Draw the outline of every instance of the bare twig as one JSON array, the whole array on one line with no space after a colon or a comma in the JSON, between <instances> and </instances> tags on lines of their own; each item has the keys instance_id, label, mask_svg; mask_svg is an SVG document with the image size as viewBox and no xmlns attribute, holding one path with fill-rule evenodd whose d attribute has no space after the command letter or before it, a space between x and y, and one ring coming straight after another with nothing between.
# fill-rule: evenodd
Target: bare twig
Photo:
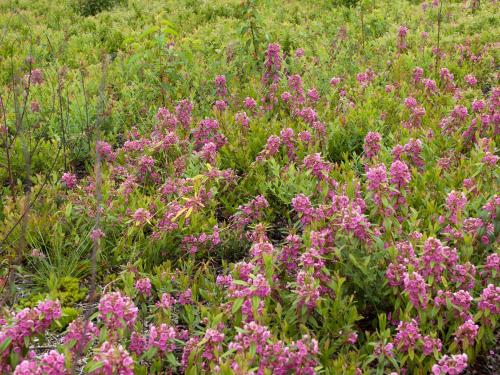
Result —
<instances>
[{"instance_id":1,"label":"bare twig","mask_svg":"<svg viewBox=\"0 0 500 375\"><path fill-rule=\"evenodd\" d=\"M107 55L103 58L102 67L102 75L99 90L99 109L97 115L95 132L96 136L95 155L96 159L95 170L95 176L96 180L95 185L96 211L94 229L93 229L96 233L100 231L100 225L102 206L101 208L102 198L102 193L101 188L102 184L101 161L101 157L98 146L99 147L101 129L101 124L104 116L106 96L105 94L106 84L107 66L109 57ZM96 297L95 293L96 289L97 257L99 249L99 236L94 236L93 241L93 245L91 257L91 283L89 291L89 300L94 301Z\"/></svg>"},{"instance_id":2,"label":"bare twig","mask_svg":"<svg viewBox=\"0 0 500 375\"><path fill-rule=\"evenodd\" d=\"M361 2L360 5L360 13L361 31L361 39L362 53L364 57L365 46L365 42L364 23L364 15L363 6L363 2Z\"/></svg>"},{"instance_id":3,"label":"bare twig","mask_svg":"<svg viewBox=\"0 0 500 375\"><path fill-rule=\"evenodd\" d=\"M107 72L107 67L109 56L105 55L102 62L102 74L99 89L99 107L96 120L95 131L96 136L95 143L95 155L96 159L95 170L95 174L96 178L95 187L96 211L95 220L93 231L100 231L100 229L102 194L101 188L102 184L101 163L101 157L99 151L100 129L105 110L106 100L106 93L105 95ZM97 259L97 255L99 251L99 236L93 235L93 244L91 256L91 278L88 299L89 302L93 303L96 299ZM89 326L89 320L92 313L92 309L88 309L83 316L83 322L84 326L83 331L83 335L85 336ZM77 364L82 354L80 349L75 354L72 371L74 373L76 362ZM83 75L82 77L82 84L83 82Z\"/></svg>"},{"instance_id":4,"label":"bare twig","mask_svg":"<svg viewBox=\"0 0 500 375\"><path fill-rule=\"evenodd\" d=\"M46 186L58 159L61 149L60 145L49 171L46 175L44 180L41 186L35 195L32 201L26 206L25 206L24 210L18 219L5 235L0 242L0 255L3 251L2 248L4 247L6 242L10 236L27 214L29 209L34 205L40 196L42 192ZM9 280L12 274L12 265L10 263L8 273L6 279ZM5 282L0 291L0 296L4 294L5 288L7 284Z\"/></svg>"},{"instance_id":5,"label":"bare twig","mask_svg":"<svg viewBox=\"0 0 500 375\"><path fill-rule=\"evenodd\" d=\"M80 69L80 77L82 88L84 98L85 112L85 118L86 122L85 127L87 135L88 148L90 151L91 147L91 131L89 121L89 119L88 102L86 89L85 84L84 71L82 66Z\"/></svg>"},{"instance_id":6,"label":"bare twig","mask_svg":"<svg viewBox=\"0 0 500 375\"><path fill-rule=\"evenodd\" d=\"M57 72L57 91L59 107L59 117L61 132L61 138L63 146L63 154L64 166L65 170L67 169L66 152L66 135L64 119L63 114L63 105L62 84L63 74L64 68L61 68L59 72Z\"/></svg>"},{"instance_id":7,"label":"bare twig","mask_svg":"<svg viewBox=\"0 0 500 375\"><path fill-rule=\"evenodd\" d=\"M6 154L7 170L9 182L9 186L11 191L11 195L14 203L16 202L16 194L14 178L13 177L12 164L10 152L11 144L9 141L9 133L7 121L6 111L1 95L0 96L0 107L3 119L4 129L5 133L5 150Z\"/></svg>"},{"instance_id":8,"label":"bare twig","mask_svg":"<svg viewBox=\"0 0 500 375\"><path fill-rule=\"evenodd\" d=\"M435 67L435 71L437 72L439 65L440 53L441 55L440 48L440 42L441 30L442 14L443 0L440 0L440 6L438 12L438 26L437 41L436 60Z\"/></svg>"}]
</instances>

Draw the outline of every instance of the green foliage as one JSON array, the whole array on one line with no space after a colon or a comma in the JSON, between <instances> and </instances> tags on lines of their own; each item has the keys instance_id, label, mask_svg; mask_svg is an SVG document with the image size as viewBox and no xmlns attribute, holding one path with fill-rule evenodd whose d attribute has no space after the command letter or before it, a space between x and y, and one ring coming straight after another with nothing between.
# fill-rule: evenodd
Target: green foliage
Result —
<instances>
[{"instance_id":1,"label":"green foliage","mask_svg":"<svg viewBox=\"0 0 500 375\"><path fill-rule=\"evenodd\" d=\"M63 307L72 308L75 304L82 302L87 295L88 289L84 287L80 286L80 279L73 277L67 276L59 280L52 279L48 281L47 291L49 292L33 294L26 298L21 299L18 304L20 308L29 307L35 307L39 302L48 298L59 301ZM71 308L68 311L73 311Z\"/></svg>"},{"instance_id":2,"label":"green foliage","mask_svg":"<svg viewBox=\"0 0 500 375\"><path fill-rule=\"evenodd\" d=\"M62 309L62 313L61 318L60 318L53 324L55 325L57 330L61 332L63 332L71 322L72 322L82 313L79 310L72 307L63 307Z\"/></svg>"},{"instance_id":3,"label":"green foliage","mask_svg":"<svg viewBox=\"0 0 500 375\"><path fill-rule=\"evenodd\" d=\"M500 213L484 207L494 201L499 171L484 161L498 154L498 135L488 121L493 109L490 96L498 85L496 39L500 27L493 3L483 2L480 9L466 10L461 1L444 2L440 41L443 58L435 60L438 9L416 1L326 0L322 1L234 0L162 0L94 1L7 0L0 2L0 77L2 106L0 110L0 238L0 288L6 283L23 297L11 310L35 306L47 297L61 301L64 315L49 329L61 332L79 313L91 285L91 248L96 248L97 299L115 290L131 298L139 311L133 326L111 331L97 311L86 311L101 331L82 356L89 372L103 363L91 360L105 341L123 345L134 359L136 373L180 371L181 350L192 349L186 373L217 372L231 374L237 362L242 373L257 372L261 356L253 346L240 352L229 348L250 321L266 328L266 342L293 347L299 340L318 339L318 351L314 359L317 373L349 374L402 372L426 374L443 354L467 353L471 362L495 340L496 318L477 308L484 285L499 283L497 273L486 270L487 257L496 252ZM437 237L446 249L457 249L458 271L448 264L438 277L425 276L427 307L416 308L401 278L422 264L425 242ZM459 346L454 337L460 323L454 306L435 307L432 301L439 289L453 293L466 287L462 280L474 265L471 315L480 327L475 345ZM441 355L422 356L420 342L409 352L395 346L392 356L376 355L376 348L395 342L396 328L387 321L390 312L392 320L419 321L422 337L440 337L443 347ZM154 347L139 356L130 349L131 333L144 334L162 324L176 328L175 350L161 354ZM270 42L280 44L282 60L275 86L264 85L265 51ZM211 155L205 155L206 140L195 142L201 120L215 119L221 147ZM172 114L183 98L194 104L190 124L165 124L156 117L159 108ZM101 155L102 200L99 208L96 203L95 141L98 134L114 151ZM303 102L289 103L280 95L292 91L289 76L301 75ZM391 164L398 158L408 166L408 182L400 190L395 184ZM459 104L467 108L466 120L445 133L443 123ZM368 131L381 133L380 151L368 158L363 145ZM406 125L414 113L404 101L411 96L426 110L420 125ZM466 204L453 219L448 198L450 193L465 194ZM413 78L416 66L438 85L434 94ZM386 168L386 179L375 189L367 174L374 167ZM402 267L397 286L389 286L387 272L391 263ZM28 86L27 80L33 67L43 72L43 83ZM416 261L403 260L397 246L411 244ZM213 81L219 74L225 77L228 93L217 94ZM447 88L439 70L443 66L451 72L456 89ZM408 26L407 48L398 45L399 26ZM271 155L266 155L266 144L272 135L281 142ZM64 171L76 174L76 186L60 181ZM104 88L100 90L103 56L109 57ZM148 277L152 294L141 292L136 283ZM98 211L103 238L92 241ZM217 346L216 360L206 364L203 354ZM365 84L356 75L373 69L373 80ZM480 99L487 103L485 111L474 112L472 102ZM422 141L418 157L411 154L410 142ZM220 344L208 343L214 330L223 335ZM312 108L317 121L303 119L306 106ZM261 209L251 207L257 195L266 200ZM158 302L171 295L172 305L164 309ZM478 79L476 86L464 82L469 73ZM256 100L255 109L243 104L247 96ZM213 108L216 100L225 100L226 110ZM73 356L65 345L68 370ZM0 353L13 343L0 341ZM256 280L269 287L257 292ZM470 125L484 126L467 135ZM249 124L237 120L245 112ZM331 77L339 77L339 84L330 84Z\"/></svg>"},{"instance_id":4,"label":"green foliage","mask_svg":"<svg viewBox=\"0 0 500 375\"><path fill-rule=\"evenodd\" d=\"M71 0L73 9L84 17L93 16L105 10L108 10L117 5L124 2L123 0Z\"/></svg>"},{"instance_id":5,"label":"green foliage","mask_svg":"<svg viewBox=\"0 0 500 375\"><path fill-rule=\"evenodd\" d=\"M357 6L360 1L364 1L362 0L332 0L332 4L335 6L356 7L354 6Z\"/></svg>"},{"instance_id":6,"label":"green foliage","mask_svg":"<svg viewBox=\"0 0 500 375\"><path fill-rule=\"evenodd\" d=\"M29 246L38 254L28 258L29 264L28 273L32 273L31 277L37 289L55 291L63 297L74 303L78 302L86 293L82 291L78 292L78 278L86 275L88 268L88 261L85 260L90 246L89 236L88 233L81 237L72 232L74 242L68 241L65 237L63 227L58 223L54 227L50 228L50 235L45 235L41 229L34 230L28 239Z\"/></svg>"}]
</instances>

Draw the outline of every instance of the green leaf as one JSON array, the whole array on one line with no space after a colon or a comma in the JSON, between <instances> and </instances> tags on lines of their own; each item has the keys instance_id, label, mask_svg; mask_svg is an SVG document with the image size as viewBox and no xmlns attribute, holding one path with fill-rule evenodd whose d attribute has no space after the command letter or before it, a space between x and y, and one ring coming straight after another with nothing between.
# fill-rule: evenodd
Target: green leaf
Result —
<instances>
[{"instance_id":1,"label":"green leaf","mask_svg":"<svg viewBox=\"0 0 500 375\"><path fill-rule=\"evenodd\" d=\"M155 347L152 347L142 355L142 359L143 358L147 360L151 360L154 356L156 354L157 350Z\"/></svg>"},{"instance_id":2,"label":"green leaf","mask_svg":"<svg viewBox=\"0 0 500 375\"><path fill-rule=\"evenodd\" d=\"M237 312L241 307L244 301L244 299L242 298L237 298L233 303L232 310L231 310L233 314Z\"/></svg>"},{"instance_id":3,"label":"green leaf","mask_svg":"<svg viewBox=\"0 0 500 375\"><path fill-rule=\"evenodd\" d=\"M85 366L84 370L86 373L90 373L95 371L100 368L103 367L104 363L105 362L99 361L91 361Z\"/></svg>"},{"instance_id":4,"label":"green leaf","mask_svg":"<svg viewBox=\"0 0 500 375\"><path fill-rule=\"evenodd\" d=\"M12 339L11 337L7 337L0 345L0 353L4 351L5 351L12 341Z\"/></svg>"},{"instance_id":5,"label":"green leaf","mask_svg":"<svg viewBox=\"0 0 500 375\"><path fill-rule=\"evenodd\" d=\"M177 360L173 353L172 354L171 352L167 354L167 358L172 365L176 367L180 366L180 364Z\"/></svg>"},{"instance_id":6,"label":"green leaf","mask_svg":"<svg viewBox=\"0 0 500 375\"><path fill-rule=\"evenodd\" d=\"M409 358L413 361L415 356L413 348L409 348L408 350Z\"/></svg>"}]
</instances>

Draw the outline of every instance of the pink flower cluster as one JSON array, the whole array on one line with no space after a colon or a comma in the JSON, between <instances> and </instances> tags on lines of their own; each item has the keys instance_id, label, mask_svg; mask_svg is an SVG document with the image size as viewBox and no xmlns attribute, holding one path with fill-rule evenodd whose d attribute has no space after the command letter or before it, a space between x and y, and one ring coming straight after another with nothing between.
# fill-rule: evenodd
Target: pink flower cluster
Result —
<instances>
[{"instance_id":1,"label":"pink flower cluster","mask_svg":"<svg viewBox=\"0 0 500 375\"><path fill-rule=\"evenodd\" d=\"M107 328L112 332L128 327L131 328L137 319L138 309L130 298L121 294L120 292L111 292L104 295L100 300L98 307L99 313L99 317Z\"/></svg>"},{"instance_id":2,"label":"pink flower cluster","mask_svg":"<svg viewBox=\"0 0 500 375\"><path fill-rule=\"evenodd\" d=\"M177 335L175 328L171 327L166 324L162 324L158 326L153 325L150 327L149 336L148 347L150 348L155 347L160 353L170 352L174 351L176 346L174 341Z\"/></svg>"},{"instance_id":3,"label":"pink flower cluster","mask_svg":"<svg viewBox=\"0 0 500 375\"><path fill-rule=\"evenodd\" d=\"M96 149L102 159L110 162L114 161L116 157L116 153L113 151L112 146L108 143L104 141L98 141L96 144Z\"/></svg>"},{"instance_id":4,"label":"pink flower cluster","mask_svg":"<svg viewBox=\"0 0 500 375\"><path fill-rule=\"evenodd\" d=\"M364 144L363 148L366 156L367 158L371 159L377 155L379 153L380 149L380 143L382 139L381 135L379 133L375 132L368 132L364 140Z\"/></svg>"},{"instance_id":5,"label":"pink flower cluster","mask_svg":"<svg viewBox=\"0 0 500 375\"><path fill-rule=\"evenodd\" d=\"M265 67L265 72L263 77L263 81L265 85L269 85L275 83L279 80L279 76L281 69L282 64L281 49L280 45L276 43L272 43L268 45L268 48L265 54L265 61L264 65Z\"/></svg>"},{"instance_id":6,"label":"pink flower cluster","mask_svg":"<svg viewBox=\"0 0 500 375\"><path fill-rule=\"evenodd\" d=\"M146 277L145 278L141 278L136 281L135 286L136 291L141 295L147 297L151 296L151 288L152 288L150 279Z\"/></svg>"},{"instance_id":7,"label":"pink flower cluster","mask_svg":"<svg viewBox=\"0 0 500 375\"><path fill-rule=\"evenodd\" d=\"M264 369L272 371L273 374L284 375L292 372L301 375L310 375L315 374L316 361L315 356L318 352L318 345L317 341L306 336L299 340L286 345L282 341L272 342L271 332L264 326L262 326L255 322L249 322L243 327L243 331L237 334L229 345L229 349L233 350L238 354L242 354L254 351L253 361L258 368L259 373L264 373ZM237 373L239 368L237 363L233 361L232 370Z\"/></svg>"},{"instance_id":8,"label":"pink flower cluster","mask_svg":"<svg viewBox=\"0 0 500 375\"><path fill-rule=\"evenodd\" d=\"M261 195L259 195L246 204L239 207L237 213L231 217L231 221L233 222L236 227L243 228L252 222L260 218L265 210L269 207L269 204L265 197Z\"/></svg>"},{"instance_id":9,"label":"pink flower cluster","mask_svg":"<svg viewBox=\"0 0 500 375\"><path fill-rule=\"evenodd\" d=\"M185 236L182 240L181 247L182 245L183 249L191 254L196 254L201 248L205 248L209 251L215 247L220 244L220 235L219 231L218 226L214 226L212 234L203 233L197 236L193 235Z\"/></svg>"},{"instance_id":10,"label":"pink flower cluster","mask_svg":"<svg viewBox=\"0 0 500 375\"><path fill-rule=\"evenodd\" d=\"M446 355L441 358L438 363L432 366L432 375L458 375L462 373L467 367L468 356L464 353L465 354L459 354L450 356Z\"/></svg>"},{"instance_id":11,"label":"pink flower cluster","mask_svg":"<svg viewBox=\"0 0 500 375\"><path fill-rule=\"evenodd\" d=\"M82 353L89 343L99 337L99 330L91 321L87 321L81 318L78 318L69 324L66 335L63 337L62 342L66 344L72 344L71 351L74 353Z\"/></svg>"},{"instance_id":12,"label":"pink flower cluster","mask_svg":"<svg viewBox=\"0 0 500 375\"><path fill-rule=\"evenodd\" d=\"M91 373L93 375L113 375L117 374L124 375L134 375L134 361L125 348L121 345L113 345L112 343L105 341L102 345L97 355L93 359L94 361L102 363L102 366Z\"/></svg>"},{"instance_id":13,"label":"pink flower cluster","mask_svg":"<svg viewBox=\"0 0 500 375\"><path fill-rule=\"evenodd\" d=\"M488 311L493 314L497 315L500 314L500 287L496 286L490 283L482 292L478 302L478 308L483 311Z\"/></svg>"},{"instance_id":14,"label":"pink flower cluster","mask_svg":"<svg viewBox=\"0 0 500 375\"><path fill-rule=\"evenodd\" d=\"M227 94L227 92L226 79L224 75L217 75L215 79L215 83L217 96L221 97L225 97Z\"/></svg>"},{"instance_id":15,"label":"pink flower cluster","mask_svg":"<svg viewBox=\"0 0 500 375\"><path fill-rule=\"evenodd\" d=\"M2 326L0 330L0 334L5 337L9 337L11 341L10 345L14 351L18 351L25 346L25 343L28 342L31 337L42 333L50 327L52 323L61 317L61 306L58 301L46 300L38 303L38 305L34 308L26 308L15 314L10 323Z\"/></svg>"},{"instance_id":16,"label":"pink flower cluster","mask_svg":"<svg viewBox=\"0 0 500 375\"><path fill-rule=\"evenodd\" d=\"M33 360L24 360L18 365L12 375L66 375L70 373L65 367L65 358L63 354L61 354L54 350L51 350L50 352L43 354L39 361Z\"/></svg>"},{"instance_id":17,"label":"pink flower cluster","mask_svg":"<svg viewBox=\"0 0 500 375\"><path fill-rule=\"evenodd\" d=\"M68 189L73 189L75 188L77 183L77 176L69 172L65 172L62 176L61 179L65 184Z\"/></svg>"}]
</instances>

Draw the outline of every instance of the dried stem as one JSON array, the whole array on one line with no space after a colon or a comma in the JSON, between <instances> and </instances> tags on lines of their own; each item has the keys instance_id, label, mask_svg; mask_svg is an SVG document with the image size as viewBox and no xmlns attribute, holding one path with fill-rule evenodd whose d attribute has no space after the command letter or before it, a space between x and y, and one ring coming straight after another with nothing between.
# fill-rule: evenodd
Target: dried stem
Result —
<instances>
[{"instance_id":1,"label":"dried stem","mask_svg":"<svg viewBox=\"0 0 500 375\"><path fill-rule=\"evenodd\" d=\"M13 179L12 162L10 152L11 144L9 141L9 132L7 122L6 109L2 98L0 95L0 107L2 115L4 127L5 143L5 147L6 157L7 167L6 165L8 176L9 182L9 186L11 193L12 198L14 203L16 202L16 194L14 178Z\"/></svg>"},{"instance_id":2,"label":"dried stem","mask_svg":"<svg viewBox=\"0 0 500 375\"><path fill-rule=\"evenodd\" d=\"M440 52L440 40L441 30L442 14L443 0L440 0L440 6L438 12L438 24L437 43L436 58L435 71L437 72L439 66Z\"/></svg>"},{"instance_id":3,"label":"dried stem","mask_svg":"<svg viewBox=\"0 0 500 375\"><path fill-rule=\"evenodd\" d=\"M59 107L59 116L61 131L61 138L63 146L63 151L64 167L67 171L66 148L66 136L64 119L63 114L63 101L62 88L63 70L61 69L57 74L57 91Z\"/></svg>"},{"instance_id":4,"label":"dried stem","mask_svg":"<svg viewBox=\"0 0 500 375\"><path fill-rule=\"evenodd\" d=\"M102 194L101 187L102 187L101 158L98 147L100 139L100 129L105 110L106 100L106 96L105 92L106 86L107 67L109 56L105 55L102 62L102 74L99 89L99 106L96 119L95 130L96 137L95 142L95 155L96 159L95 170L95 188L96 210L95 221L93 231L100 231ZM88 299L92 304L96 299L97 259L97 255L99 251L99 236L93 236L93 244L91 256L91 278ZM83 337L85 337L88 330L90 317L94 310L90 308L83 314ZM75 366L78 362L82 354L80 349L75 354L72 364L72 373L75 373ZM81 75L82 87L84 87L83 73L81 69Z\"/></svg>"},{"instance_id":5,"label":"dried stem","mask_svg":"<svg viewBox=\"0 0 500 375\"><path fill-rule=\"evenodd\" d=\"M84 98L85 112L85 129L87 134L87 138L88 148L90 151L91 147L91 135L92 133L90 127L89 119L88 102L87 94L85 84L85 79L83 67L81 67L80 70L80 79Z\"/></svg>"},{"instance_id":6,"label":"dried stem","mask_svg":"<svg viewBox=\"0 0 500 375\"><path fill-rule=\"evenodd\" d=\"M99 90L99 107L96 120L95 132L96 136L95 155L96 159L95 170L95 190L96 208L94 228L94 233L100 232L100 226L102 207L102 193L101 189L102 185L101 156L98 148L100 140L101 124L104 117L106 96L105 94L106 84L107 66L109 57L107 55L103 58L102 67L102 75ZM98 235L94 235L91 259L91 282L89 292L89 301L94 301L96 297L97 255L99 251L99 244L100 240Z\"/></svg>"}]
</instances>

